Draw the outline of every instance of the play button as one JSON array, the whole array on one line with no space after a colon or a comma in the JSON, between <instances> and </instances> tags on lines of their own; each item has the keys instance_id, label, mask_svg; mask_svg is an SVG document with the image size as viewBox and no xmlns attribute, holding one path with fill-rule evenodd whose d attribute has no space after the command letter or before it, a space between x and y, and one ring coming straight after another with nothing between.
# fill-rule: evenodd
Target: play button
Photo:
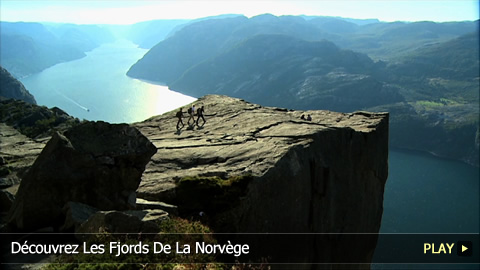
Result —
<instances>
[{"instance_id":1,"label":"play button","mask_svg":"<svg viewBox=\"0 0 480 270\"><path fill-rule=\"evenodd\" d=\"M460 256L472 256L472 242L470 241L458 241L457 244L457 255Z\"/></svg>"}]
</instances>

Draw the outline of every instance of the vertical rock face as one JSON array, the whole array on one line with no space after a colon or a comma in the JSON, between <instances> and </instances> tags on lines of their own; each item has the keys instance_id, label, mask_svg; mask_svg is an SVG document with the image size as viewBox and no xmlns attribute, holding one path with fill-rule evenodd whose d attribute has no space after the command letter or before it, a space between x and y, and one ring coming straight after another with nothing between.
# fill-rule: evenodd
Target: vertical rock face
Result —
<instances>
[{"instance_id":1,"label":"vertical rock face","mask_svg":"<svg viewBox=\"0 0 480 270\"><path fill-rule=\"evenodd\" d=\"M347 128L343 129L324 131L311 137L312 141L291 147L282 158L278 160L274 167L251 184L249 192L240 209L238 229L253 232L257 230L272 232L303 232L307 231L316 232L378 232L382 214L383 190L387 175L387 153L379 149L378 144L380 137L377 133L369 135ZM275 136L280 134L272 130L268 136ZM272 209L283 209L276 213Z\"/></svg>"},{"instance_id":2,"label":"vertical rock face","mask_svg":"<svg viewBox=\"0 0 480 270\"><path fill-rule=\"evenodd\" d=\"M86 122L67 131L62 135L56 132L47 144L24 177L21 183L9 216L10 224L21 229L32 229L44 226L55 226L63 223L62 209L68 201L84 203L101 210L120 210L133 209L135 205L135 193L146 165L157 149L136 129L125 124L113 125L103 122Z\"/></svg>"},{"instance_id":3,"label":"vertical rock face","mask_svg":"<svg viewBox=\"0 0 480 270\"><path fill-rule=\"evenodd\" d=\"M312 233L377 233L380 227L383 209L383 192L388 173L388 114L360 112L348 114L325 111L289 111L284 109L264 107L224 96L207 96L195 102L197 108L204 105L207 122L204 126L175 131L175 111L145 121L136 125L142 133L152 141L158 150L148 165L137 193L139 197L178 204L180 210L183 202L176 199L179 180L194 176L201 177L218 176L225 179L234 176L250 175L251 179L244 194L231 210L220 213L211 208L207 214L211 217L222 217L228 221L227 232ZM370 261L377 239L369 243L353 242L349 240L335 239L338 245L350 245L355 250L362 249L359 255L366 262ZM312 242L311 254L305 254L305 259L315 257L318 250L334 250L331 246L320 246ZM343 255L340 251L326 255L330 259ZM302 115L311 115L312 121L300 119Z\"/></svg>"}]
</instances>

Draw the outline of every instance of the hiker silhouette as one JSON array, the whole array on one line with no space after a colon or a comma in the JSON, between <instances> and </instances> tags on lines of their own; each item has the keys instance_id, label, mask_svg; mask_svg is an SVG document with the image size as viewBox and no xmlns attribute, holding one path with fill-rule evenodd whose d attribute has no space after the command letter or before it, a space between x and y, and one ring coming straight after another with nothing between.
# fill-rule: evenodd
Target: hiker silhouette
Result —
<instances>
[{"instance_id":1,"label":"hiker silhouette","mask_svg":"<svg viewBox=\"0 0 480 270\"><path fill-rule=\"evenodd\" d=\"M180 108L178 112L177 110L176 116L178 119L176 127L177 129L178 130L184 127L184 124L182 120L183 114L182 108ZM179 124L183 125L179 128Z\"/></svg>"},{"instance_id":2,"label":"hiker silhouette","mask_svg":"<svg viewBox=\"0 0 480 270\"><path fill-rule=\"evenodd\" d=\"M205 118L204 117L204 106L200 107L197 111L197 118L196 123L198 127L199 125L199 120L202 119L203 121L202 125L200 126L204 127L203 126L206 122Z\"/></svg>"},{"instance_id":3,"label":"hiker silhouette","mask_svg":"<svg viewBox=\"0 0 480 270\"><path fill-rule=\"evenodd\" d=\"M191 120L193 120L193 123L195 123L195 117L194 119L195 111L195 105L192 105L192 107L190 107L187 111L189 115L189 118L187 122L188 125L191 126L190 121Z\"/></svg>"}]
</instances>

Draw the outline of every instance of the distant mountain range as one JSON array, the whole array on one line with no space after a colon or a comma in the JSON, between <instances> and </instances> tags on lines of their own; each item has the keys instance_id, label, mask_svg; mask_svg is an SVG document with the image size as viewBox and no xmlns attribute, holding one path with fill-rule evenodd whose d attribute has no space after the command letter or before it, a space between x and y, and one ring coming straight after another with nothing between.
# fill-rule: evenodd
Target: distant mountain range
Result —
<instances>
[{"instance_id":1,"label":"distant mountain range","mask_svg":"<svg viewBox=\"0 0 480 270\"><path fill-rule=\"evenodd\" d=\"M205 20L241 16L233 14L227 14L191 20L182 19L170 20L159 20L147 21L129 25L80 25L64 23L11 22L0 22L0 65L4 66L14 77L21 78L41 71L56 64L82 58L88 52L105 43L112 42L116 39L127 39L138 45L139 47L149 49L161 41L189 24Z\"/></svg>"},{"instance_id":2,"label":"distant mountain range","mask_svg":"<svg viewBox=\"0 0 480 270\"><path fill-rule=\"evenodd\" d=\"M0 63L17 78L38 72L54 64L83 57L87 51L118 38L127 38L141 47L150 49L126 74L132 77L167 84L171 89L197 97L213 93L242 98L259 104L305 110L320 109L347 112L358 110L387 111L391 113L391 146L426 151L438 155L462 160L478 166L478 153L480 142L480 134L478 126L479 105L479 21L438 23L430 22L401 22L385 23L374 19L362 20L332 17L302 16L275 16L268 14L248 18L242 15L228 14L194 20L157 20L128 25L91 25L16 23L1 22L1 52Z\"/></svg>"},{"instance_id":3,"label":"distant mountain range","mask_svg":"<svg viewBox=\"0 0 480 270\"><path fill-rule=\"evenodd\" d=\"M340 49L334 44L328 41L307 41L285 35L257 35L229 50L202 62L190 68L177 80L170 84L171 88L181 92L195 96L200 96L210 93L217 93L242 98L265 105L301 109L312 109L319 108L347 112L361 108L370 107L387 103L398 102L405 100L397 93L398 89L379 82L374 76L382 67L363 54Z\"/></svg>"},{"instance_id":4,"label":"distant mountain range","mask_svg":"<svg viewBox=\"0 0 480 270\"><path fill-rule=\"evenodd\" d=\"M224 15L212 16L191 20L183 19L161 20L146 21L127 26L119 26L124 32L120 36L124 37L139 45L139 47L149 49L156 45L164 39L169 37L187 25L201 21L215 19L219 19L242 16L237 14L222 14ZM118 31L118 26L116 26Z\"/></svg>"},{"instance_id":5,"label":"distant mountain range","mask_svg":"<svg viewBox=\"0 0 480 270\"><path fill-rule=\"evenodd\" d=\"M324 109L347 112L357 110L391 111L391 138L392 146L422 150L439 155L463 160L478 165L478 148L479 144L478 117L479 87L478 22L462 22L440 23L427 22L407 23L372 23L361 25L337 18L306 18L295 16L276 17L268 14L251 18L239 17L201 21L186 26L155 46L127 72L128 76L165 83L173 90L198 97L208 93L223 94L270 106L279 106L296 109Z\"/></svg>"},{"instance_id":6,"label":"distant mountain range","mask_svg":"<svg viewBox=\"0 0 480 270\"><path fill-rule=\"evenodd\" d=\"M125 37L135 43L139 45L139 47L149 49L167 37L174 29L189 22L191 20L155 20L153 21L149 21L137 23L132 25L127 28L123 27Z\"/></svg>"},{"instance_id":7,"label":"distant mountain range","mask_svg":"<svg viewBox=\"0 0 480 270\"><path fill-rule=\"evenodd\" d=\"M374 60L396 60L420 48L452 39L478 30L478 22L464 22L440 23L427 22L405 23L400 22L390 23L374 23L359 25L340 18L318 17L307 20L298 16L286 16L276 17L272 15L267 14L249 18L242 16L221 19L201 21L187 26L170 38L153 47L142 60L129 71L129 75L136 77L142 77L168 83L180 77L184 71L196 64L230 48L253 36L261 34L278 34L287 35L308 41L329 40L341 48L364 53ZM162 61L155 65L151 65L147 62L153 59ZM150 67L139 71L142 65Z\"/></svg>"},{"instance_id":8,"label":"distant mountain range","mask_svg":"<svg viewBox=\"0 0 480 270\"><path fill-rule=\"evenodd\" d=\"M114 39L113 35L107 30L95 25L52 24L48 24L17 22L13 23L7 22L0 22L0 64L12 73L17 78L23 77L40 71L61 62L69 61L81 58L85 56L85 52L91 50L103 43L113 41Z\"/></svg>"}]
</instances>

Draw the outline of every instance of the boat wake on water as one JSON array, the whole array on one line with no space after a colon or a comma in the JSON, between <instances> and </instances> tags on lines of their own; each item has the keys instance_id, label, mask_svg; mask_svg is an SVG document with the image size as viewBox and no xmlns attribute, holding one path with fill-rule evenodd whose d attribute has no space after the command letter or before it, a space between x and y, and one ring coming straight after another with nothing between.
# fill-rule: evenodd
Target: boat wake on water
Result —
<instances>
[{"instance_id":1,"label":"boat wake on water","mask_svg":"<svg viewBox=\"0 0 480 270\"><path fill-rule=\"evenodd\" d=\"M90 112L90 109L80 104L74 100L70 98L64 94L56 90L55 91L56 93L72 103L82 109L88 112Z\"/></svg>"}]
</instances>

